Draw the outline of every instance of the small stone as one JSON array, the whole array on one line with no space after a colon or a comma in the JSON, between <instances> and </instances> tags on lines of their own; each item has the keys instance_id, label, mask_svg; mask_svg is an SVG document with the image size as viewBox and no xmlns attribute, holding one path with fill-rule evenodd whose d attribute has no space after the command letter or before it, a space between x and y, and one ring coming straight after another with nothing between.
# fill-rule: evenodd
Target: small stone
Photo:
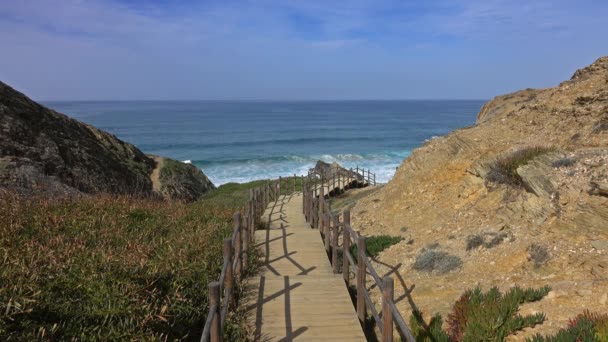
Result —
<instances>
[{"instance_id":1,"label":"small stone","mask_svg":"<svg viewBox=\"0 0 608 342\"><path fill-rule=\"evenodd\" d=\"M592 241L591 244L596 250L608 250L608 240L594 240L596 241Z\"/></svg>"},{"instance_id":2,"label":"small stone","mask_svg":"<svg viewBox=\"0 0 608 342\"><path fill-rule=\"evenodd\" d=\"M593 295L592 290L588 289L580 289L576 291L576 294L582 297L589 296Z\"/></svg>"},{"instance_id":3,"label":"small stone","mask_svg":"<svg viewBox=\"0 0 608 342\"><path fill-rule=\"evenodd\" d=\"M608 302L608 293L604 293L600 298L599 300L599 304L604 305L606 305Z\"/></svg>"}]
</instances>

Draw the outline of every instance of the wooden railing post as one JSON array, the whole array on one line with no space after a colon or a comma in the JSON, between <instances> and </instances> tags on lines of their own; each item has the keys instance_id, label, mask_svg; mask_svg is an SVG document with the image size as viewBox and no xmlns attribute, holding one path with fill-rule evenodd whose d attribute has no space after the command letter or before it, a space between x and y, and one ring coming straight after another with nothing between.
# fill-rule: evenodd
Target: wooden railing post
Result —
<instances>
[{"instance_id":1,"label":"wooden railing post","mask_svg":"<svg viewBox=\"0 0 608 342\"><path fill-rule=\"evenodd\" d=\"M248 250L250 238L248 229L245 225L245 224L241 224L240 227L242 234L242 267L245 273L248 269ZM244 223L244 219L243 222Z\"/></svg>"},{"instance_id":2,"label":"wooden railing post","mask_svg":"<svg viewBox=\"0 0 608 342\"><path fill-rule=\"evenodd\" d=\"M374 172L373 177L373 184L375 187L376 183L376 175Z\"/></svg>"},{"instance_id":3,"label":"wooden railing post","mask_svg":"<svg viewBox=\"0 0 608 342\"><path fill-rule=\"evenodd\" d=\"M383 342L393 342L393 319L392 312L390 306L394 299L394 283L393 278L387 276L383 280L383 286L382 293L383 291L382 310L382 320L383 322L382 339Z\"/></svg>"},{"instance_id":4,"label":"wooden railing post","mask_svg":"<svg viewBox=\"0 0 608 342\"><path fill-rule=\"evenodd\" d=\"M324 187L322 182L321 184L320 193L318 205L319 216L318 216L321 220L324 216L324 197L325 193L324 192Z\"/></svg>"},{"instance_id":5,"label":"wooden railing post","mask_svg":"<svg viewBox=\"0 0 608 342\"><path fill-rule=\"evenodd\" d=\"M279 176L278 189L278 195L280 198L281 194L281 184L282 178L283 177Z\"/></svg>"},{"instance_id":6,"label":"wooden railing post","mask_svg":"<svg viewBox=\"0 0 608 342\"><path fill-rule=\"evenodd\" d=\"M347 287L349 286L350 278L350 271L349 260L346 253L350 253L350 245L351 241L350 234L350 230L347 228L350 228L350 210L345 210L343 216L343 263L342 268L343 278L346 283Z\"/></svg>"},{"instance_id":7,"label":"wooden railing post","mask_svg":"<svg viewBox=\"0 0 608 342\"><path fill-rule=\"evenodd\" d=\"M232 288L233 290L232 253L232 243L231 238L226 238L223 242L223 249L224 263L229 265L226 270L224 286L225 292L225 300L228 301L229 305L230 306L234 304L234 298Z\"/></svg>"},{"instance_id":8,"label":"wooden railing post","mask_svg":"<svg viewBox=\"0 0 608 342\"><path fill-rule=\"evenodd\" d=\"M335 194L336 184L336 173L334 173L332 179L332 188L334 191Z\"/></svg>"},{"instance_id":9,"label":"wooden railing post","mask_svg":"<svg viewBox=\"0 0 608 342\"><path fill-rule=\"evenodd\" d=\"M332 237L332 263L334 275L338 273L338 248L339 228L340 224L338 215L336 215L335 217L334 215L333 230L331 235Z\"/></svg>"},{"instance_id":10,"label":"wooden railing post","mask_svg":"<svg viewBox=\"0 0 608 342\"><path fill-rule=\"evenodd\" d=\"M210 331L210 342L222 342L221 320L220 295L220 285L218 281L214 281L209 283L208 287L209 289L209 304L210 310L214 305L216 308L213 312L209 312L210 315L214 315L212 321Z\"/></svg>"},{"instance_id":11,"label":"wooden railing post","mask_svg":"<svg viewBox=\"0 0 608 342\"><path fill-rule=\"evenodd\" d=\"M293 181L293 191L295 194L296 190L296 184L297 176L294 172Z\"/></svg>"},{"instance_id":12,"label":"wooden railing post","mask_svg":"<svg viewBox=\"0 0 608 342\"><path fill-rule=\"evenodd\" d=\"M331 224L330 220L330 216L329 212L323 214L323 230L325 237L324 243L326 251L329 252L330 248L330 244L331 240L330 235L330 224Z\"/></svg>"},{"instance_id":13,"label":"wooden railing post","mask_svg":"<svg viewBox=\"0 0 608 342\"><path fill-rule=\"evenodd\" d=\"M359 235L358 240L357 247L358 253L358 257L357 286L357 313L358 317L361 322L365 322L366 314L365 302L364 291L366 291L365 285L366 277L366 238Z\"/></svg>"},{"instance_id":14,"label":"wooden railing post","mask_svg":"<svg viewBox=\"0 0 608 342\"><path fill-rule=\"evenodd\" d=\"M235 273L240 279L242 272L242 244L241 240L240 217L240 213L236 212L233 218L234 222L233 227L237 230L235 242L235 252L236 266Z\"/></svg>"}]
</instances>

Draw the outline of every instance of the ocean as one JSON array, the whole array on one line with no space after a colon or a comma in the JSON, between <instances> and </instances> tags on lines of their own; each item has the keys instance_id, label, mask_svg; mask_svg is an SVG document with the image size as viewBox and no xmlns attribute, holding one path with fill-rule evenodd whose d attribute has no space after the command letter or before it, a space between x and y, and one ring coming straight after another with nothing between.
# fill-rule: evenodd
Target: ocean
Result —
<instances>
[{"instance_id":1,"label":"ocean","mask_svg":"<svg viewBox=\"0 0 608 342\"><path fill-rule=\"evenodd\" d=\"M409 100L405 101L156 101L46 102L47 106L86 123L91 124L135 145L146 153L165 156L196 165L217 185L305 173L318 160L337 162L346 167L361 167L375 171L378 182L388 182L404 158L427 140L443 135L455 129L473 124L477 113L485 100L447 100L441 101Z\"/></svg>"}]
</instances>

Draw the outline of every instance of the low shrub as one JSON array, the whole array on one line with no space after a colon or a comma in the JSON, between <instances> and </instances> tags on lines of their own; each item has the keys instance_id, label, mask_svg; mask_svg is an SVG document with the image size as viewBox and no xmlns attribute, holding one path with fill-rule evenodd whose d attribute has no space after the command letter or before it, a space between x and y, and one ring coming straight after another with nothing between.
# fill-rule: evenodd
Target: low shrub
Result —
<instances>
[{"instance_id":1,"label":"low shrub","mask_svg":"<svg viewBox=\"0 0 608 342\"><path fill-rule=\"evenodd\" d=\"M533 261L535 267L539 267L545 264L550 258L549 252L547 247L539 244L533 243L527 249L529 256L529 260Z\"/></svg>"},{"instance_id":2,"label":"low shrub","mask_svg":"<svg viewBox=\"0 0 608 342\"><path fill-rule=\"evenodd\" d=\"M608 314L595 314L585 310L583 313L570 320L568 327L560 330L557 334L550 336L541 336L539 333L532 338L526 340L530 342L561 342L580 341L584 342L591 341L596 342L608 341Z\"/></svg>"},{"instance_id":3,"label":"low shrub","mask_svg":"<svg viewBox=\"0 0 608 342\"><path fill-rule=\"evenodd\" d=\"M517 173L517 169L522 166L527 165L530 161L539 156L555 150L552 148L537 146L535 147L530 147L522 148L498 158L490 165L490 169L486 177L488 181L501 184L516 186L522 186L522 181L521 176Z\"/></svg>"},{"instance_id":4,"label":"low shrub","mask_svg":"<svg viewBox=\"0 0 608 342\"><path fill-rule=\"evenodd\" d=\"M556 160L552 162L552 167L556 168L567 167L574 165L576 163L576 159L572 158L566 158L561 158Z\"/></svg>"},{"instance_id":5,"label":"low shrub","mask_svg":"<svg viewBox=\"0 0 608 342\"><path fill-rule=\"evenodd\" d=\"M432 342L437 341L503 341L508 336L527 327L532 327L543 322L546 318L542 312L532 315L522 316L517 313L521 304L540 300L550 291L549 287L523 290L519 287L515 287L503 294L495 287L484 293L480 288L466 291L454 305L447 319L447 332L441 329L443 323L440 315L435 315L428 325L424 325L421 313L414 311L410 319L410 324L416 341Z\"/></svg>"},{"instance_id":6,"label":"low shrub","mask_svg":"<svg viewBox=\"0 0 608 342\"><path fill-rule=\"evenodd\" d=\"M450 342L449 337L446 332L442 330L442 324L443 320L441 315L437 313L433 316L428 324L425 324L422 316L422 312L415 310L413 310L409 322L409 327L413 336L414 336L417 342Z\"/></svg>"},{"instance_id":7,"label":"low shrub","mask_svg":"<svg viewBox=\"0 0 608 342\"><path fill-rule=\"evenodd\" d=\"M502 243L509 235L504 232L499 233L483 233L471 235L467 236L466 247L467 252L478 247L483 246L488 249L492 248Z\"/></svg>"},{"instance_id":8,"label":"low shrub","mask_svg":"<svg viewBox=\"0 0 608 342\"><path fill-rule=\"evenodd\" d=\"M371 258L375 258L383 251L389 247L402 241L403 241L403 237L384 235L380 235L378 236L371 236L366 238L366 247L367 255ZM357 246L353 244L351 247L351 252L355 260L357 260Z\"/></svg>"},{"instance_id":9,"label":"low shrub","mask_svg":"<svg viewBox=\"0 0 608 342\"><path fill-rule=\"evenodd\" d=\"M466 250L469 251L473 249L475 249L484 244L484 237L480 234L473 234L475 235L470 235L467 237L466 244Z\"/></svg>"},{"instance_id":10,"label":"low shrub","mask_svg":"<svg viewBox=\"0 0 608 342\"><path fill-rule=\"evenodd\" d=\"M424 250L419 254L414 263L413 268L418 271L440 274L445 274L461 266L462 262L460 258L443 251L422 249Z\"/></svg>"}]
</instances>

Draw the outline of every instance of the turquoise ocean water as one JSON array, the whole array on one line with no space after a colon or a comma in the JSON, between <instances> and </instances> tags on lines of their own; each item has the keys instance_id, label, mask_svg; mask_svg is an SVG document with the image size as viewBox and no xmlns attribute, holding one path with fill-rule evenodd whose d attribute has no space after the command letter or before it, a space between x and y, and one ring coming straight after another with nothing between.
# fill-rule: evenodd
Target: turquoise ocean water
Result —
<instances>
[{"instance_id":1,"label":"turquoise ocean water","mask_svg":"<svg viewBox=\"0 0 608 342\"><path fill-rule=\"evenodd\" d=\"M216 185L304 173L319 159L329 162L335 161L347 167L371 168L377 175L377 182L387 182L393 175L396 168L411 151L429 139L446 134L454 129L473 124L477 113L484 101L471 100L453 101L414 101L174 101L47 102L46 105L58 111L112 133L121 139L134 144L146 153L162 155L194 164L203 170Z\"/></svg>"}]
</instances>

